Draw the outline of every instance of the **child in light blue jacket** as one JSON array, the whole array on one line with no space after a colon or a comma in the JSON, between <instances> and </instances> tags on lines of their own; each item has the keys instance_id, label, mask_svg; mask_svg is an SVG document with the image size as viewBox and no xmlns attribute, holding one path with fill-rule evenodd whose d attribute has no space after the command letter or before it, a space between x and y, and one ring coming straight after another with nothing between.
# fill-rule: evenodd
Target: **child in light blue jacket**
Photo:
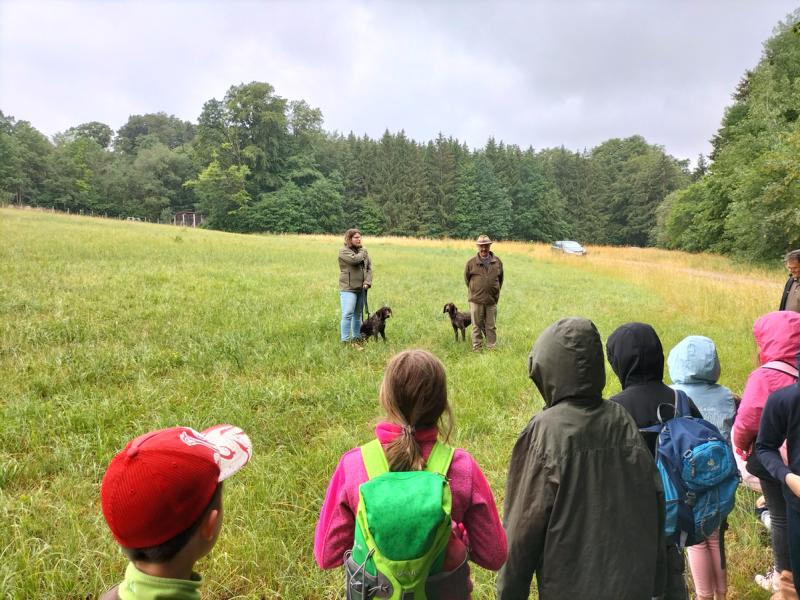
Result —
<instances>
[{"instance_id":1,"label":"child in light blue jacket","mask_svg":"<svg viewBox=\"0 0 800 600\"><path fill-rule=\"evenodd\" d=\"M672 388L684 391L692 400L699 410L705 420L716 426L730 444L731 429L736 415L736 406L733 393L728 388L717 383L721 370L716 348L712 340L703 336L687 336L670 351L668 358L668 365L670 377L673 382ZM724 571L719 529L704 541L687 549L689 563L698 600L722 600L726 597L727 587L727 575Z\"/></svg>"},{"instance_id":2,"label":"child in light blue jacket","mask_svg":"<svg viewBox=\"0 0 800 600\"><path fill-rule=\"evenodd\" d=\"M693 401L705 419L717 427L726 440L730 442L731 430L736 412L736 406L733 394L730 389L717 383L721 372L719 360L714 342L707 337L694 335L684 338L669 352L668 365L670 377L673 383L672 388L684 391Z\"/></svg>"}]
</instances>

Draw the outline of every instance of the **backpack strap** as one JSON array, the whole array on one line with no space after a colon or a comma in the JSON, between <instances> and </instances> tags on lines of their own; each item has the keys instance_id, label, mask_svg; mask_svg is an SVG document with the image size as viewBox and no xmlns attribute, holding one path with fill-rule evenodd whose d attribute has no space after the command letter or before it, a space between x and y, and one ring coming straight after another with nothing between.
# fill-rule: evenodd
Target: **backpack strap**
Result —
<instances>
[{"instance_id":1,"label":"backpack strap","mask_svg":"<svg viewBox=\"0 0 800 600\"><path fill-rule=\"evenodd\" d=\"M382 445L378 439L374 439L360 447L363 461L367 472L368 478L372 479L390 470ZM445 476L448 470L454 454L455 449L437 440L434 445L426 462L425 470L429 472L434 472Z\"/></svg>"},{"instance_id":2,"label":"backpack strap","mask_svg":"<svg viewBox=\"0 0 800 600\"><path fill-rule=\"evenodd\" d=\"M687 395L683 390L675 389L676 402L675 405L675 417L691 416L691 412L689 403L689 399Z\"/></svg>"},{"instance_id":3,"label":"backpack strap","mask_svg":"<svg viewBox=\"0 0 800 600\"><path fill-rule=\"evenodd\" d=\"M438 473L446 477L455 449L437 440L434 445L426 462L425 471Z\"/></svg>"},{"instance_id":4,"label":"backpack strap","mask_svg":"<svg viewBox=\"0 0 800 600\"><path fill-rule=\"evenodd\" d=\"M798 379L798 370L794 367L782 361L777 360L768 362L760 366L763 368L769 369L781 372L788 375L792 377L796 380Z\"/></svg>"},{"instance_id":5,"label":"backpack strap","mask_svg":"<svg viewBox=\"0 0 800 600\"><path fill-rule=\"evenodd\" d=\"M645 433L660 433L667 422L674 418L685 416L691 416L691 411L689 403L689 399L685 392L674 388L675 402L673 406L667 403L660 403L657 407L656 412L656 416L659 422L658 424L646 427L639 428L639 431ZM673 409L673 416L665 420L661 412L662 407L668 407Z\"/></svg>"},{"instance_id":6,"label":"backpack strap","mask_svg":"<svg viewBox=\"0 0 800 600\"><path fill-rule=\"evenodd\" d=\"M389 472L389 468L387 460L380 442L377 438L360 447L363 461L367 472L368 478L372 479L384 473Z\"/></svg>"}]
</instances>

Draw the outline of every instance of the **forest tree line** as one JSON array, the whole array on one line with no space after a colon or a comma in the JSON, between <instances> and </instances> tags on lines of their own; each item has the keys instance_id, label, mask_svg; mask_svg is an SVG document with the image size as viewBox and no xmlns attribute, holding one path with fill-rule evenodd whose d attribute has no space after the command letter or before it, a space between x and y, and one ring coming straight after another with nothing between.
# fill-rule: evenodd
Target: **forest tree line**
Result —
<instances>
[{"instance_id":1,"label":"forest tree line","mask_svg":"<svg viewBox=\"0 0 800 600\"><path fill-rule=\"evenodd\" d=\"M588 243L646 245L651 242L657 207L668 194L690 183L685 163L676 160L638 136L609 140L589 151L522 149L489 139L483 148L471 150L459 140L441 135L423 144L408 138L403 131L385 134L379 139L325 132L321 112L302 101L290 102L278 96L268 83L254 82L231 87L223 99L206 101L196 124L162 113L134 115L116 132L99 122L81 124L49 139L28 123L0 115L0 188L16 203L74 211L169 221L175 212L196 209L205 215L207 227L238 232L337 233L350 226L359 226L366 234L469 238L483 232L498 239L549 240L574 237Z\"/></svg>"},{"instance_id":2,"label":"forest tree line","mask_svg":"<svg viewBox=\"0 0 800 600\"><path fill-rule=\"evenodd\" d=\"M412 140L403 132L385 132L380 139L325 131L322 112L302 100L286 101L265 81L232 86L221 100L208 99L194 124L164 113L133 115L117 132L99 121L81 124L48 138L29 123L0 113L0 192L7 202L113 216L132 216L168 222L177 211L196 210L205 215L207 227L236 232L336 233L356 225L367 234L467 238L486 233L494 238L540 241L568 238L591 244L660 246L696 251L715 251L760 260L778 257L788 248L800 246L800 76L800 36L796 32L797 12L766 42L761 63L743 77L725 114L708 159L699 156L695 170L639 136L609 140L585 150L520 148L490 138L482 148L470 149L463 141L442 135L425 143Z\"/></svg>"},{"instance_id":3,"label":"forest tree line","mask_svg":"<svg viewBox=\"0 0 800 600\"><path fill-rule=\"evenodd\" d=\"M762 261L779 257L788 250L800 247L800 103L800 8L777 26L772 37L765 42L761 60L756 67L745 72L733 94L733 104L726 108L720 128L712 140L712 149L706 175L686 188L674 192L666 198L659 210L656 241L664 247L695 251L709 251L733 255L744 259Z\"/></svg>"},{"instance_id":4,"label":"forest tree line","mask_svg":"<svg viewBox=\"0 0 800 600\"><path fill-rule=\"evenodd\" d=\"M350 226L360 226L366 234L469 238L483 232L499 239L548 240L572 236L588 243L646 245L650 243L658 205L669 193L690 183L686 165L638 136L608 140L590 151L576 152L560 148L533 151L489 140L483 148L472 150L454 138L441 136L421 144L400 133L386 133L379 139L325 132L321 112L302 101L289 102L276 95L269 83L255 82L231 87L223 99L207 101L196 124L162 113L134 115L116 132L102 122L83 123L49 139L29 124L0 114L0 188L15 203L69 210L168 221L178 211L199 209L210 228L241 232L337 233Z\"/></svg>"}]
</instances>

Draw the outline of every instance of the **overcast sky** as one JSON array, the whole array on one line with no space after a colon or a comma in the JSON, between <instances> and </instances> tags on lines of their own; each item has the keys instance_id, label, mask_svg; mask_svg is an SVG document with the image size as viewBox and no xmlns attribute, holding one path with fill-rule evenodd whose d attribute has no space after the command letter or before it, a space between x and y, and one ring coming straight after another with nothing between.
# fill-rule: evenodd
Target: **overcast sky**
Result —
<instances>
[{"instance_id":1,"label":"overcast sky","mask_svg":"<svg viewBox=\"0 0 800 600\"><path fill-rule=\"evenodd\" d=\"M303 99L323 112L325 129L379 137L386 130L404 130L411 138L425 142L441 132L479 148L490 138L537 149L562 145L574 150L592 147L609 138L640 134L680 159L705 154L740 76L759 62L763 44L777 23L800 4L784 0L624 0L608 1L450 2L216 1L74 1L0 0L0 110L50 135L87 121L102 121L117 130L130 115L161 111L195 122L206 100L223 97L230 85L265 80L285 99Z\"/></svg>"}]
</instances>

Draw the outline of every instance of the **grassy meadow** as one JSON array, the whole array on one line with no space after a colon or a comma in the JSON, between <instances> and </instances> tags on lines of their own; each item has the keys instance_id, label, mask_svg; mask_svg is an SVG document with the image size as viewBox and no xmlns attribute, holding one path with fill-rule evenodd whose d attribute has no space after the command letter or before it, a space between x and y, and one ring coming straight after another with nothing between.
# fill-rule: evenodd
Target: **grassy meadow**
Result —
<instances>
[{"instance_id":1,"label":"grassy meadow","mask_svg":"<svg viewBox=\"0 0 800 600\"><path fill-rule=\"evenodd\" d=\"M445 362L456 423L453 441L476 456L502 505L506 465L516 436L542 402L526 373L526 356L538 333L561 316L580 315L593 319L605 339L619 324L633 320L653 323L667 351L687 334L705 334L717 342L723 369L721 382L740 393L757 356L750 328L756 316L776 308L785 274L732 264L725 258L642 249L590 248L586 258L557 255L544 244L499 243L493 248L505 264L506 280L498 311L498 351L474 355L465 343L456 343L442 304L451 301L466 309L463 263L475 252L471 242L364 238L376 269L369 306L390 305L395 315L387 324L388 344L370 342L362 352L340 345L337 251L342 238L326 236L251 236L0 208L0 598L91 598L120 581L126 562L107 529L100 510L99 484L109 460L129 439L148 430L176 425L202 428L225 421L244 427L254 441L254 460L225 486L225 525L214 553L199 563L206 598L341 598L342 571L321 572L312 559L313 530L330 474L344 451L369 439L378 416L377 392L385 363L393 353L409 347L428 348ZM771 563L765 535L752 516L753 493L743 490L726 539L732 599L769 598L751 580ZM474 568L475 598L493 598L493 573ZM607 364L607 396L620 388Z\"/></svg>"}]
</instances>

